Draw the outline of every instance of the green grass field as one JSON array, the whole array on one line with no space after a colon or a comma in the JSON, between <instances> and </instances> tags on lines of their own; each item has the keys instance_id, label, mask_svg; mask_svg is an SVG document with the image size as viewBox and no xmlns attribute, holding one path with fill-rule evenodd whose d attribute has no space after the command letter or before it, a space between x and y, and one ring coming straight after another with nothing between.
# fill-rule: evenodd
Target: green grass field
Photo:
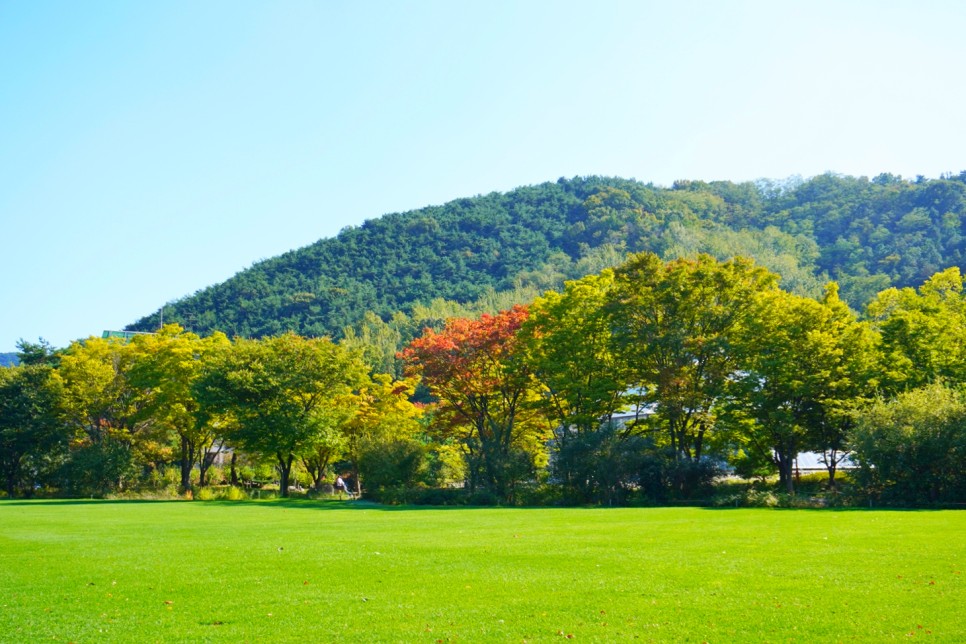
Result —
<instances>
[{"instance_id":1,"label":"green grass field","mask_svg":"<svg viewBox=\"0 0 966 644\"><path fill-rule=\"evenodd\" d=\"M569 638L588 641L723 642L966 641L966 511L865 511L665 508L645 509L402 509L356 504L277 500L260 502L0 501L0 642L70 641L75 642L347 642L556 641Z\"/></svg>"}]
</instances>

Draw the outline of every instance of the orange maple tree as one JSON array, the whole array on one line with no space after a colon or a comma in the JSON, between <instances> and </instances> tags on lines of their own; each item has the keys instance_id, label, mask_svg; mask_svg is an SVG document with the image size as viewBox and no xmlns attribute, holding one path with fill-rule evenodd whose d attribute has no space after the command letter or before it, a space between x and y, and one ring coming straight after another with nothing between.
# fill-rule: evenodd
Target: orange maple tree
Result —
<instances>
[{"instance_id":1,"label":"orange maple tree","mask_svg":"<svg viewBox=\"0 0 966 644\"><path fill-rule=\"evenodd\" d=\"M535 391L535 384L521 354L517 333L528 315L527 307L519 305L494 315L485 314L478 319L455 318L448 320L442 332L427 329L400 354L410 374L419 374L434 396L438 398L441 418L454 420L451 426L462 430L460 434L469 467L471 487L481 483L500 496L511 499L515 483L533 469L534 457L546 428L538 423L530 405Z\"/></svg>"}]
</instances>

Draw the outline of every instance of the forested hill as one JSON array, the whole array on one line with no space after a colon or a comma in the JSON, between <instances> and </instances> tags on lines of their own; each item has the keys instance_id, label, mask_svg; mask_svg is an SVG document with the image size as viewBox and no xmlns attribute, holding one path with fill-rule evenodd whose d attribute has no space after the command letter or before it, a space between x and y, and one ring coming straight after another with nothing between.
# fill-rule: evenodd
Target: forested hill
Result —
<instances>
[{"instance_id":1,"label":"forested hill","mask_svg":"<svg viewBox=\"0 0 966 644\"><path fill-rule=\"evenodd\" d=\"M910 181L886 174L870 179L827 174L807 180L748 183L681 181L669 189L618 178L575 178L458 200L405 213L390 214L344 230L337 236L259 263L223 282L165 306L164 321L175 321L200 334L220 329L231 336L264 336L292 330L305 335L340 336L370 311L385 319L440 298L466 304L507 290L520 294L538 292L620 261L627 252L652 251L667 258L704 252L720 257L747 255L782 275L786 289L815 295L827 279L837 279L849 304L859 309L873 294L890 286L916 285L940 269L955 265L966 269L966 171L956 176ZM133 330L153 330L159 322L157 311L128 327Z\"/></svg>"}]
</instances>

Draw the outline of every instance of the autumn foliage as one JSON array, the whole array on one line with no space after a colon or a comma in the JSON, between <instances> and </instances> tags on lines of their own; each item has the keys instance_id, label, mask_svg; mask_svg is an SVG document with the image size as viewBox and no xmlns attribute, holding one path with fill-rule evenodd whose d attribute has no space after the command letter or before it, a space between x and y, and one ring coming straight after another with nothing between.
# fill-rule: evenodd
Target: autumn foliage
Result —
<instances>
[{"instance_id":1,"label":"autumn foliage","mask_svg":"<svg viewBox=\"0 0 966 644\"><path fill-rule=\"evenodd\" d=\"M455 318L448 321L442 331L427 330L400 353L410 374L420 374L434 396L438 398L442 417L452 419L449 428L458 432L470 467L470 486L481 484L505 497L511 497L515 481L529 473L534 465L533 453L526 448L538 443L546 428L528 410L536 388L519 350L518 331L529 315L526 306L516 306L509 310L475 319Z\"/></svg>"}]
</instances>

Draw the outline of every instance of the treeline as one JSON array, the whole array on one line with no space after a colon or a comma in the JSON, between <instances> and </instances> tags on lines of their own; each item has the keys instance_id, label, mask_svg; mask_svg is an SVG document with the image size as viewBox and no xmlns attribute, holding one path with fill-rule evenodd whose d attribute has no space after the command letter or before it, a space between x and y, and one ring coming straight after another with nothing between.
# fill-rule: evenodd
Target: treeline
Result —
<instances>
[{"instance_id":1,"label":"treeline","mask_svg":"<svg viewBox=\"0 0 966 644\"><path fill-rule=\"evenodd\" d=\"M829 496L841 502L966 503L966 297L958 268L937 272L917 288L890 288L877 293L860 319L841 298L833 281L815 298L779 289L777 275L747 259L718 260L708 255L668 261L646 252L544 294L530 303L475 317L448 317L425 329L398 354L404 373L379 373L385 354L359 335L336 342L288 334L232 341L219 332L203 338L175 325L125 341L90 338L57 352L44 344L20 343L20 366L0 370L0 461L7 495L82 495L169 489L173 492L272 478L284 496L294 484L321 491L336 474L346 475L366 496L387 502L622 503L704 499L720 490L723 473L764 480L777 473L777 491L795 492L794 460L801 451L823 454ZM858 466L844 487L839 469L846 455ZM224 469L212 466L217 453L232 455Z\"/></svg>"},{"instance_id":2,"label":"treeline","mask_svg":"<svg viewBox=\"0 0 966 644\"><path fill-rule=\"evenodd\" d=\"M827 174L803 181L745 183L682 181L668 189L624 179L594 177L576 178L464 199L401 214L391 214L342 231L338 236L258 263L228 280L166 306L163 318L205 336L219 329L230 336L265 337L285 332L342 339L347 328L358 328L369 314L387 322L398 313L412 317L416 308L438 300L462 305L496 294L524 303L543 290L561 288L565 280L579 278L618 264L631 253L652 252L666 260L706 253L721 259L744 255L782 276L783 287L797 294L819 297L825 281L837 280L843 300L861 310L882 289L917 285L944 267L963 266L966 255L966 172L945 178L906 180L886 174L870 179ZM159 311L131 325L134 330L156 331L161 317Z\"/></svg>"}]
</instances>

